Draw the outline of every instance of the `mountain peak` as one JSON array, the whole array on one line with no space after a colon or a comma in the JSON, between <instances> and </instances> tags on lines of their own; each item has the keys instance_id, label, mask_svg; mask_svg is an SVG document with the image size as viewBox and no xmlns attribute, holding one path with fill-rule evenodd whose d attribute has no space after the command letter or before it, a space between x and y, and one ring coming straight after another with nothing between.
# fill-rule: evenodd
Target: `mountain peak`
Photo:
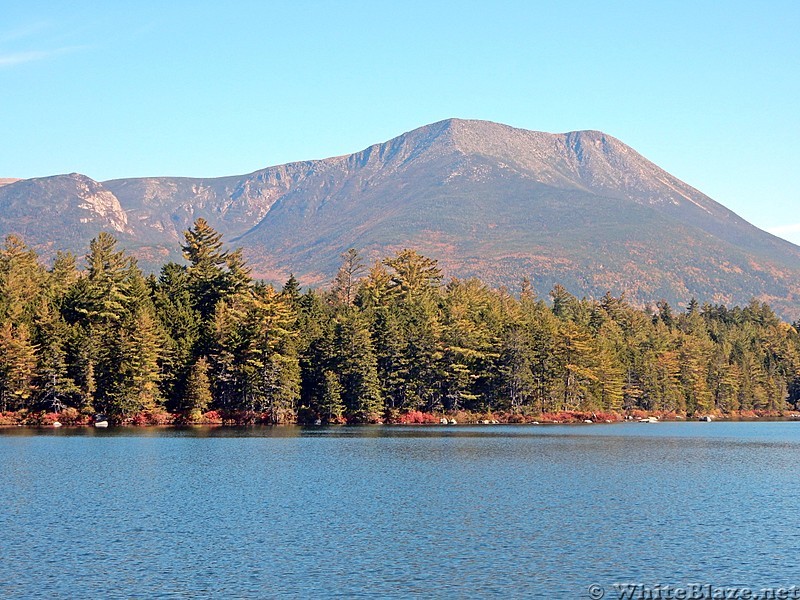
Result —
<instances>
[{"instance_id":1,"label":"mountain peak","mask_svg":"<svg viewBox=\"0 0 800 600\"><path fill-rule=\"evenodd\" d=\"M591 130L551 133L521 129L488 121L452 118L423 126L350 155L273 166L245 175L206 179L167 177L113 180L99 183L77 173L21 181L0 186L0 234L16 232L47 253L54 247L83 252L90 238L103 229L118 232L122 243L153 269L167 257L179 259L180 236L198 216L207 220L230 241L242 246L256 276L280 283L293 271L304 285L329 283L339 266L341 253L353 246L370 262L409 246L437 260L448 276L479 277L490 284L514 287L527 276L542 295L559 282L578 295L622 294L642 304L664 299L676 304L695 296L699 301L747 303L753 296L771 303L790 318L800 318L800 248L762 232L607 133Z\"/></svg>"},{"instance_id":2,"label":"mountain peak","mask_svg":"<svg viewBox=\"0 0 800 600\"><path fill-rule=\"evenodd\" d=\"M590 143L605 144L607 149L630 148L616 138L602 131L596 130L579 130L562 133L551 133L520 128L487 120L448 118L413 130L403 136L412 136L416 139L423 137L450 140L466 152L478 149L484 150L498 146L519 145L525 140L528 144L539 144L556 143L569 140L570 143Z\"/></svg>"},{"instance_id":3,"label":"mountain peak","mask_svg":"<svg viewBox=\"0 0 800 600\"><path fill-rule=\"evenodd\" d=\"M0 198L0 209L7 216L17 215L26 217L24 228L17 226L17 230L31 231L37 229L30 224L36 219L41 219L42 239L61 237L49 228L63 226L59 218L74 217L76 221L75 227L96 232L102 229L107 229L120 233L128 231L127 217L117 198L100 183L82 174L74 173L63 174L17 181L3 186ZM36 241L39 235L34 235L32 241Z\"/></svg>"},{"instance_id":4,"label":"mountain peak","mask_svg":"<svg viewBox=\"0 0 800 600\"><path fill-rule=\"evenodd\" d=\"M580 130L563 133L550 133L523 129L489 121L451 118L419 128L386 143L390 146L400 143L406 150L406 160L418 157L428 159L448 154L491 160L504 169L514 171L541 184L555 187L597 191L609 196L631 200L641 204L669 206L730 218L732 214L709 198L663 170L617 138L598 130Z\"/></svg>"}]
</instances>

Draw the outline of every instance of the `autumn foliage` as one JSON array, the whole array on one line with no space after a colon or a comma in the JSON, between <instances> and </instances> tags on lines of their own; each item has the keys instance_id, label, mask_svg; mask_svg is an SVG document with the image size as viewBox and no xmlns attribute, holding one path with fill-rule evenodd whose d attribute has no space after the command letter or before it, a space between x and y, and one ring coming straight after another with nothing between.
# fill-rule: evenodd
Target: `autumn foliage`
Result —
<instances>
[{"instance_id":1,"label":"autumn foliage","mask_svg":"<svg viewBox=\"0 0 800 600\"><path fill-rule=\"evenodd\" d=\"M437 261L406 248L368 267L353 248L344 254L342 267L328 290L304 290L291 275L281 289L253 279L240 251L226 249L220 235L202 218L185 235L184 264L168 262L157 275L146 276L108 233L93 239L81 268L75 256L60 253L46 268L20 238L10 236L0 250L0 425L88 425L99 412L115 424L151 425L188 424L375 423L438 424L444 416L459 423L603 422L655 414L664 419L702 415L779 415L800 405L800 324L783 323L768 306L755 300L743 308L688 300L682 309L655 298L653 307L632 306L624 296L580 299L558 284L546 299L537 297L529 281L521 281L519 290L492 289L476 279L446 281Z\"/></svg>"}]
</instances>

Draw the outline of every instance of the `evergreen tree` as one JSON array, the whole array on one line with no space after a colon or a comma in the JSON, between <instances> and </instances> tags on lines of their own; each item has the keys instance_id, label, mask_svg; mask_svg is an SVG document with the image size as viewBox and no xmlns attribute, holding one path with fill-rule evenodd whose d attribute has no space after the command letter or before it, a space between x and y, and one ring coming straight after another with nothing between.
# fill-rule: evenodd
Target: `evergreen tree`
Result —
<instances>
[{"instance_id":1,"label":"evergreen tree","mask_svg":"<svg viewBox=\"0 0 800 600\"><path fill-rule=\"evenodd\" d=\"M342 387L341 398L345 406L346 415L349 422L374 422L380 420L384 408L380 392L376 361L369 332L356 315L345 315L339 319L336 326L335 347L338 363L338 373Z\"/></svg>"},{"instance_id":2,"label":"evergreen tree","mask_svg":"<svg viewBox=\"0 0 800 600\"><path fill-rule=\"evenodd\" d=\"M121 322L127 313L130 296L130 283L129 279L133 266L130 258L121 250L117 250L117 241L112 235L102 232L90 242L89 253L86 258L88 265L86 285L79 288L81 295L78 299L77 311L85 316L90 323L104 327Z\"/></svg>"},{"instance_id":3,"label":"evergreen tree","mask_svg":"<svg viewBox=\"0 0 800 600\"><path fill-rule=\"evenodd\" d=\"M300 284L292 272L289 278L285 283L281 291L281 294L295 310L299 310L302 296Z\"/></svg>"},{"instance_id":4,"label":"evergreen tree","mask_svg":"<svg viewBox=\"0 0 800 600\"><path fill-rule=\"evenodd\" d=\"M44 408L57 412L68 406L80 405L80 390L74 379L70 377L67 348L70 327L49 303L41 303L41 307L36 317L34 343L38 349L35 385L39 392L38 403Z\"/></svg>"},{"instance_id":5,"label":"evergreen tree","mask_svg":"<svg viewBox=\"0 0 800 600\"><path fill-rule=\"evenodd\" d=\"M6 237L4 246L0 250L0 318L9 319L14 325L25 323L30 326L35 318L44 288L46 274L44 268L39 264L37 255L18 236L10 235Z\"/></svg>"},{"instance_id":6,"label":"evergreen tree","mask_svg":"<svg viewBox=\"0 0 800 600\"><path fill-rule=\"evenodd\" d=\"M586 407L584 403L586 399L589 385L596 378L591 368L590 363L593 348L590 335L579 325L571 321L560 322L555 348L558 368L561 374L559 394L561 401L559 410L574 410Z\"/></svg>"},{"instance_id":7,"label":"evergreen tree","mask_svg":"<svg viewBox=\"0 0 800 600\"><path fill-rule=\"evenodd\" d=\"M168 402L168 408L184 413L183 395L186 387L190 369L209 348L201 346L201 314L195 309L191 294L186 267L169 262L162 269L152 293L152 302L164 336L162 357L163 371L161 382L161 387Z\"/></svg>"},{"instance_id":8,"label":"evergreen tree","mask_svg":"<svg viewBox=\"0 0 800 600\"><path fill-rule=\"evenodd\" d=\"M95 338L88 327L77 323L68 326L65 342L65 348L67 359L67 376L74 381L78 389L76 406L86 415L94 414L95 408L94 404L97 387L97 382L95 376L96 353Z\"/></svg>"},{"instance_id":9,"label":"evergreen tree","mask_svg":"<svg viewBox=\"0 0 800 600\"><path fill-rule=\"evenodd\" d=\"M49 272L48 284L51 298L57 301L66 296L68 289L76 282L80 275L77 268L75 256L69 252L58 251L54 260L53 265Z\"/></svg>"},{"instance_id":10,"label":"evergreen tree","mask_svg":"<svg viewBox=\"0 0 800 600\"><path fill-rule=\"evenodd\" d=\"M186 419L191 422L199 421L204 413L213 401L208 373L209 371L209 365L206 357L200 357L192 366L189 372L186 384L185 393L182 397L179 409L182 413L186 415Z\"/></svg>"},{"instance_id":11,"label":"evergreen tree","mask_svg":"<svg viewBox=\"0 0 800 600\"><path fill-rule=\"evenodd\" d=\"M504 335L499 360L500 384L504 395L508 396L509 408L512 412L517 413L521 411L523 406L530 405L534 396L536 387L531 361L532 357L532 342L526 331L520 327L513 327Z\"/></svg>"},{"instance_id":12,"label":"evergreen tree","mask_svg":"<svg viewBox=\"0 0 800 600\"><path fill-rule=\"evenodd\" d=\"M376 356L379 380L382 394L387 407L394 409L410 405L409 400L408 388L406 382L411 370L411 359L402 332L400 320L397 312L386 306L378 306L371 313L371 335Z\"/></svg>"},{"instance_id":13,"label":"evergreen tree","mask_svg":"<svg viewBox=\"0 0 800 600\"><path fill-rule=\"evenodd\" d=\"M139 308L126 325L123 341L120 351L120 369L121 379L118 384L109 412L124 417L135 412L152 410L160 406L163 400L158 386L161 377L159 361L163 345L163 336L154 317L147 308Z\"/></svg>"},{"instance_id":14,"label":"evergreen tree","mask_svg":"<svg viewBox=\"0 0 800 600\"><path fill-rule=\"evenodd\" d=\"M305 419L313 421L321 414L320 405L324 392L325 380L324 373L327 369L334 368L333 336L333 321L329 314L330 308L319 293L309 290L300 298L300 307L297 319L297 345L301 377L301 411Z\"/></svg>"},{"instance_id":15,"label":"evergreen tree","mask_svg":"<svg viewBox=\"0 0 800 600\"><path fill-rule=\"evenodd\" d=\"M393 271L388 287L388 291L397 297L409 300L419 300L427 298L434 294L442 282L442 274L437 261L423 256L413 250L405 249L391 258L384 261Z\"/></svg>"},{"instance_id":16,"label":"evergreen tree","mask_svg":"<svg viewBox=\"0 0 800 600\"><path fill-rule=\"evenodd\" d=\"M352 305L356 298L359 278L363 274L364 270L363 262L356 249L350 248L347 252L342 255L343 262L334 280L331 291L338 301L348 305Z\"/></svg>"},{"instance_id":17,"label":"evergreen tree","mask_svg":"<svg viewBox=\"0 0 800 600\"><path fill-rule=\"evenodd\" d=\"M592 379L593 394L596 405L603 410L612 411L620 411L623 407L625 380L623 376L623 370L619 356L623 344L621 328L614 322L610 321L601 326L596 339L596 346L594 371Z\"/></svg>"},{"instance_id":18,"label":"evergreen tree","mask_svg":"<svg viewBox=\"0 0 800 600\"><path fill-rule=\"evenodd\" d=\"M493 321L497 319L497 307L493 301L494 295L476 279L463 282L455 280L447 286L444 302L444 320L442 334L444 345L442 378L448 408L453 410L463 407L479 410L489 408L484 403L490 399L486 393L489 382L495 378L498 340L495 333L497 326Z\"/></svg>"},{"instance_id":19,"label":"evergreen tree","mask_svg":"<svg viewBox=\"0 0 800 600\"><path fill-rule=\"evenodd\" d=\"M524 331L531 341L530 363L534 384L534 402L539 411L543 412L556 409L556 404L559 400L556 388L560 381L561 368L559 362L559 358L556 348L559 338L559 332L560 322L555 314L548 309L542 301L536 302L523 298L522 306L523 322Z\"/></svg>"},{"instance_id":20,"label":"evergreen tree","mask_svg":"<svg viewBox=\"0 0 800 600\"><path fill-rule=\"evenodd\" d=\"M342 401L342 387L338 377L334 372L327 370L324 373L324 384L322 396L319 406L319 410L322 420L326 423L339 423L343 417L345 411L345 407Z\"/></svg>"},{"instance_id":21,"label":"evergreen tree","mask_svg":"<svg viewBox=\"0 0 800 600\"><path fill-rule=\"evenodd\" d=\"M184 233L185 243L182 247L183 255L190 264L188 271L188 283L196 307L204 319L209 319L213 314L217 303L232 291L232 280L240 285L245 270L241 264L241 255L237 256L231 260L236 272L232 278L228 278L229 254L223 250L222 235L213 229L204 218L198 218L194 223L193 228Z\"/></svg>"},{"instance_id":22,"label":"evergreen tree","mask_svg":"<svg viewBox=\"0 0 800 600\"><path fill-rule=\"evenodd\" d=\"M570 294L562 285L558 284L550 291L550 296L553 302L552 309L553 314L560 319L565 319L571 317L573 314L574 308L577 301L575 297Z\"/></svg>"},{"instance_id":23,"label":"evergreen tree","mask_svg":"<svg viewBox=\"0 0 800 600\"><path fill-rule=\"evenodd\" d=\"M34 387L34 380L36 373L37 360L35 348L31 340L28 327L23 323L15 326L7 319L0 327L0 405L3 411L9 410L13 411L30 408L36 391Z\"/></svg>"}]
</instances>

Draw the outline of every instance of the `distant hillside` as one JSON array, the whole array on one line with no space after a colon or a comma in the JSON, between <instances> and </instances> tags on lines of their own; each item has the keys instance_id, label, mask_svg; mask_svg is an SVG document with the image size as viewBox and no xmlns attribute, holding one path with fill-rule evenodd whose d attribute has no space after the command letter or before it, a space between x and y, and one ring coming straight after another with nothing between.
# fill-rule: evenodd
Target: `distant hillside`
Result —
<instances>
[{"instance_id":1,"label":"distant hillside","mask_svg":"<svg viewBox=\"0 0 800 600\"><path fill-rule=\"evenodd\" d=\"M281 282L292 272L305 284L325 284L331 279L346 248L358 247L369 261L410 246L438 260L448 276L475 277L516 289L523 277L529 277L542 295L558 281L577 295L599 296L610 290L643 304L664 298L679 306L695 296L701 302L745 303L754 297L770 303L787 318L800 318L800 248L763 231L660 168L612 136L596 131L551 134L517 129L494 123L453 119L426 126L352 155L272 167L247 175L213 179L161 178L121 179L100 183L76 174L20 181L0 187L0 233L19 232L41 249L69 248L82 253L90 237L105 228L111 231L148 266L177 256L182 232L200 215L244 249L257 275Z\"/></svg>"}]
</instances>

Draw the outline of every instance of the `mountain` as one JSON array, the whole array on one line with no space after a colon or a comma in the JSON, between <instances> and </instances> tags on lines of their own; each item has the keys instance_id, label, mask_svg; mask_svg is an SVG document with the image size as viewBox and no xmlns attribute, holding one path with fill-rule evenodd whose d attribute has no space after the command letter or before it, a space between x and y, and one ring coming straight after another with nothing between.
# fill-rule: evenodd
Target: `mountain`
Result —
<instances>
[{"instance_id":1,"label":"mountain","mask_svg":"<svg viewBox=\"0 0 800 600\"><path fill-rule=\"evenodd\" d=\"M161 177L112 180L100 183L78 174L18 181L0 187L0 233L21 232L32 245L49 250L65 248L83 253L89 237L108 228L148 266L176 258L183 231L200 215L245 251L256 275L281 283L293 271L303 284L323 285L331 280L347 247L356 247L370 261L409 246L438 260L448 276L472 277L517 289L522 278L529 277L542 295L558 282L577 295L621 294L641 304L664 299L681 306L694 296L701 302L747 303L753 297L770 303L787 318L800 318L800 248L755 227L721 205L657 166L618 140L597 130L555 134L523 130L488 122L451 119L426 126L351 155L271 167L247 175L208 179Z\"/></svg>"},{"instance_id":2,"label":"mountain","mask_svg":"<svg viewBox=\"0 0 800 600\"><path fill-rule=\"evenodd\" d=\"M16 233L37 249L48 254L57 249L82 249L88 245L86 241L102 230L107 230L115 234L131 234L131 229L127 222L127 216L116 197L97 182L85 176L74 174L14 181L0 187L0 234Z\"/></svg>"}]
</instances>

